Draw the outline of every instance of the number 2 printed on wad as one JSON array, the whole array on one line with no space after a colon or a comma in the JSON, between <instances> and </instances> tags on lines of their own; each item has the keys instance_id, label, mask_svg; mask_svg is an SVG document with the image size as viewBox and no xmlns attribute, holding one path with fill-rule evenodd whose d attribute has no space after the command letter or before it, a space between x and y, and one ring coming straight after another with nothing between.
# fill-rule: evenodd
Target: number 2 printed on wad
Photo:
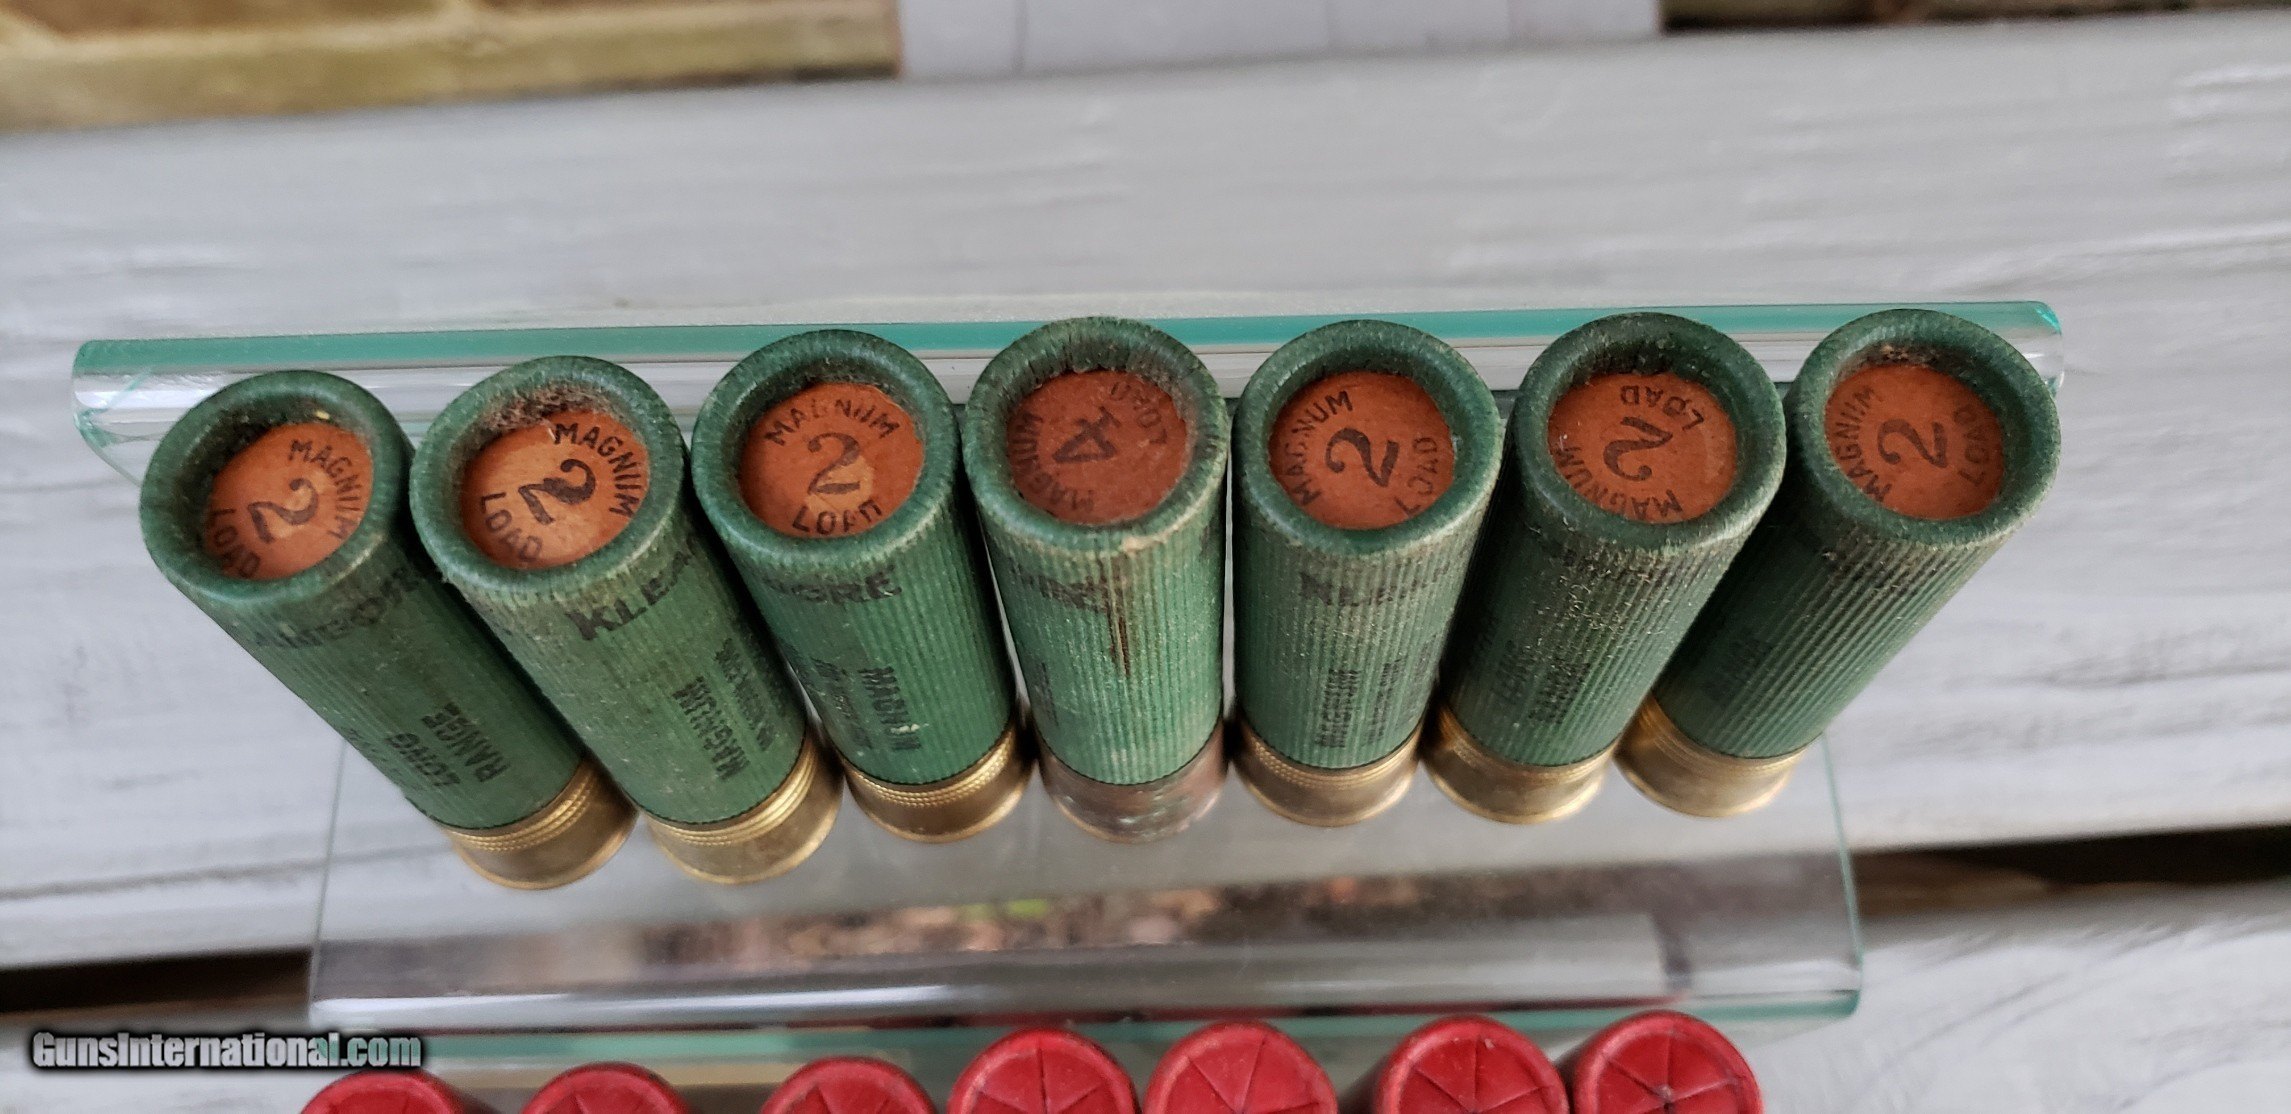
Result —
<instances>
[{"instance_id":1,"label":"number 2 printed on wad","mask_svg":"<svg viewBox=\"0 0 2291 1114\"><path fill-rule=\"evenodd\" d=\"M1547 449L1562 478L1580 495L1606 511L1641 522L1672 523L1691 521L1712 510L1733 487L1736 473L1736 430L1729 414L1709 388L1671 372L1599 374L1567 390L1553 407L1548 425Z\"/></svg>"},{"instance_id":2,"label":"number 2 printed on wad","mask_svg":"<svg viewBox=\"0 0 2291 1114\"><path fill-rule=\"evenodd\" d=\"M1824 434L1832 455L1849 480L1884 507L1922 519L1950 519L1977 513L1992 504L2003 484L2002 429L1992 410L1969 387L1954 377L1922 364L1881 364L1851 374L1831 394L1824 412Z\"/></svg>"},{"instance_id":3,"label":"number 2 printed on wad","mask_svg":"<svg viewBox=\"0 0 2291 1114\"><path fill-rule=\"evenodd\" d=\"M855 535L873 528L901 506L913 492L921 472L924 450L911 416L878 387L854 382L821 382L805 388L769 408L751 426L741 455L740 490L749 509L774 531L794 537L821 538Z\"/></svg>"},{"instance_id":4,"label":"number 2 printed on wad","mask_svg":"<svg viewBox=\"0 0 2291 1114\"><path fill-rule=\"evenodd\" d=\"M641 440L621 421L599 410L574 410L555 413L537 423L504 433L485 445L466 468L461 495L463 529L489 559L512 568L537 569L566 565L604 547L630 523L650 488L649 455Z\"/></svg>"},{"instance_id":5,"label":"number 2 printed on wad","mask_svg":"<svg viewBox=\"0 0 2291 1114\"><path fill-rule=\"evenodd\" d=\"M1349 530L1377 529L1404 522L1423 512L1447 492L1454 479L1455 445L1450 428L1428 391L1408 377L1384 372L1348 371L1325 377L1298 390L1282 407L1272 429L1269 463L1273 474L1293 503L1322 524Z\"/></svg>"},{"instance_id":6,"label":"number 2 printed on wad","mask_svg":"<svg viewBox=\"0 0 2291 1114\"><path fill-rule=\"evenodd\" d=\"M371 458L364 444L348 430L324 421L290 423L270 429L233 456L216 475L209 496L203 531L204 547L229 576L255 580L277 579L311 568L338 550L364 518L372 479Z\"/></svg>"}]
</instances>

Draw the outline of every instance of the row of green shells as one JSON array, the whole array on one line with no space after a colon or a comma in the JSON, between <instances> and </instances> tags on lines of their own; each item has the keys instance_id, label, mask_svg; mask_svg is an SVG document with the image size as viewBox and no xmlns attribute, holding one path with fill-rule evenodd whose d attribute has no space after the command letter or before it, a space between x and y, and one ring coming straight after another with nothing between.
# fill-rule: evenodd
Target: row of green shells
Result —
<instances>
[{"instance_id":1,"label":"row of green shells","mask_svg":"<svg viewBox=\"0 0 2291 1114\"><path fill-rule=\"evenodd\" d=\"M1558 339L1537 362L1513 402L1508 439L1494 399L1464 357L1432 336L1385 321L1339 322L1300 337L1269 358L1231 414L1197 356L1150 325L1101 317L1052 323L1020 339L991 362L960 420L928 369L888 341L844 330L799 334L742 360L703 408L687 469L682 439L659 396L624 368L579 356L532 360L486 380L449 405L416 455L381 404L343 379L283 372L235 384L194 409L162 443L144 487L145 536L167 576L442 824L479 829L515 822L560 790L585 746L645 811L688 825L733 817L770 794L791 767L806 719L782 662L793 666L831 743L870 777L911 786L955 776L989 749L1017 716L995 589L1042 744L1081 776L1125 786L1165 777L1217 742L1223 717L1226 480L1232 440L1251 447L1234 464L1235 683L1241 716L1273 748L1297 763L1336 770L1372 762L1411 741L1428 705L1444 707L1492 754L1525 765L1565 765L1604 750L1650 690L1688 736L1721 753L1758 758L1802 749L2035 507L2058 459L2058 429L2046 388L2011 345L1967 322L1906 309L1849 323L1817 348L1784 398L1740 345L1698 323L1654 313L1611 316ZM630 526L596 553L556 569L514 570L491 563L462 534L456 496L461 469L490 436L539 398L614 413L651 448L654 486ZM1456 436L1455 483L1431 508L1390 528L1346 532L1306 517L1276 484L1264 448L1273 417L1290 395L1327 373L1388 370L1424 385ZM1663 369L1705 384L1734 414L1740 465L1734 491L1693 521L1657 526L1606 512L1570 489L1545 450L1543 426L1558 395L1590 375ZM793 540L761 526L743 506L732 475L748 426L771 403L827 378L878 385L913 416L926 448L916 491L877 527L846 538ZM1055 519L1018 496L999 447L1011 406L1052 375L1096 368L1125 369L1167 389L1193 430L1188 467L1160 506L1130 523L1084 527ZM1826 391L1877 355L1906 352L1961 379L1997 412L2005 432L2005 489L1988 509L1961 520L1913 520L1862 498L1821 447ZM341 549L313 569L273 582L224 577L201 552L197 524L214 469L266 427L305 419L342 423L373 448L373 509Z\"/></svg>"}]
</instances>

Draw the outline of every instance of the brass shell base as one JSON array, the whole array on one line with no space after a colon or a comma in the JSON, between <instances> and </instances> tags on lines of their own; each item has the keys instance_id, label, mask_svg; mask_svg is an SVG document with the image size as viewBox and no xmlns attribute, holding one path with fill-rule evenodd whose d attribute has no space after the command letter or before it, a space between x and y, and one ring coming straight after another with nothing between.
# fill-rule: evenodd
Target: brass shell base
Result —
<instances>
[{"instance_id":1,"label":"brass shell base","mask_svg":"<svg viewBox=\"0 0 2291 1114\"><path fill-rule=\"evenodd\" d=\"M1063 814L1092 835L1117 843L1143 843L1177 834L1214 804L1223 785L1227 765L1223 740L1224 725L1221 721L1211 732L1198 753L1177 771L1158 779L1133 785L1115 785L1096 781L1078 773L1059 760L1047 745L1041 748L1040 764L1045 790Z\"/></svg>"},{"instance_id":2,"label":"brass shell base","mask_svg":"<svg viewBox=\"0 0 2291 1114\"><path fill-rule=\"evenodd\" d=\"M635 809L605 777L592 759L580 761L564 788L537 812L511 824L485 829L465 829L440 825L457 853L471 869L489 881L515 889L539 890L567 884L593 872L617 853L633 826Z\"/></svg>"},{"instance_id":3,"label":"brass shell base","mask_svg":"<svg viewBox=\"0 0 2291 1114\"><path fill-rule=\"evenodd\" d=\"M828 835L840 806L841 780L835 764L823 755L821 746L808 733L801 745L796 762L780 786L757 805L727 820L690 826L646 815L655 844L685 873L705 881L728 885L754 882L784 873L804 861Z\"/></svg>"},{"instance_id":4,"label":"brass shell base","mask_svg":"<svg viewBox=\"0 0 2291 1114\"><path fill-rule=\"evenodd\" d=\"M1744 759L1713 751L1688 738L1651 696L1642 705L1624 734L1616 761L1627 779L1651 800L1674 811L1699 817L1720 818L1739 814L1763 806L1781 792L1804 750L1773 758Z\"/></svg>"},{"instance_id":5,"label":"brass shell base","mask_svg":"<svg viewBox=\"0 0 2291 1114\"><path fill-rule=\"evenodd\" d=\"M1459 805L1484 818L1512 824L1532 824L1563 818L1583 808L1598 791L1615 744L1589 758L1561 766L1526 765L1501 758L1483 747L1443 704L1434 714L1432 736L1422 758L1431 780Z\"/></svg>"},{"instance_id":6,"label":"brass shell base","mask_svg":"<svg viewBox=\"0 0 2291 1114\"><path fill-rule=\"evenodd\" d=\"M881 827L903 838L928 843L952 842L966 838L996 824L1016 806L1031 778L1031 758L1013 723L981 758L955 776L924 784L906 785L878 780L846 762L845 773L852 795L862 812Z\"/></svg>"},{"instance_id":7,"label":"brass shell base","mask_svg":"<svg viewBox=\"0 0 2291 1114\"><path fill-rule=\"evenodd\" d=\"M1291 760L1267 744L1241 716L1236 715L1232 725L1242 741L1234 750L1233 761L1243 784L1268 809L1290 820L1319 827L1341 827L1369 819L1396 804L1410 787L1417 762L1416 753L1421 727L1411 733L1392 753L1371 762L1347 768L1333 769L1309 766Z\"/></svg>"}]
</instances>

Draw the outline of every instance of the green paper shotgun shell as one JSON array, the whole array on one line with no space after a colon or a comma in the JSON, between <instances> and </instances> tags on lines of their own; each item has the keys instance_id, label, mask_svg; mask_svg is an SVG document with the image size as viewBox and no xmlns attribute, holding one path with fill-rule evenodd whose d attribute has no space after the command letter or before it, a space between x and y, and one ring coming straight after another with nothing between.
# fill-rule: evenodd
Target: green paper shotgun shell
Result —
<instances>
[{"instance_id":1,"label":"green paper shotgun shell","mask_svg":"<svg viewBox=\"0 0 2291 1114\"><path fill-rule=\"evenodd\" d=\"M1667 659L1744 544L1782 479L1785 445L1779 395L1758 362L1725 334L1673 314L1633 313L1600 318L1560 337L1532 364L1515 399L1504 467L1446 659L1424 762L1435 782L1466 809L1500 822L1531 823L1568 815L1596 794L1611 753Z\"/></svg>"},{"instance_id":2,"label":"green paper shotgun shell","mask_svg":"<svg viewBox=\"0 0 2291 1114\"><path fill-rule=\"evenodd\" d=\"M1780 792L1795 762L1849 702L2037 508L2055 473L2061 442L2057 415L2047 386L2012 344L1968 321L1935 311L1898 308L1856 319L1825 338L1810 354L1785 401L1791 462L1782 490L1644 703L1617 757L1626 775L1657 802L1690 815L1723 816L1755 808Z\"/></svg>"},{"instance_id":3,"label":"green paper shotgun shell","mask_svg":"<svg viewBox=\"0 0 2291 1114\"><path fill-rule=\"evenodd\" d=\"M705 880L732 883L770 877L800 863L824 839L840 802L840 777L808 734L802 707L711 536L702 530L685 481L684 444L666 406L644 381L614 364L581 356L529 360L490 377L456 398L435 420L412 465L412 507L417 530L438 565L640 809L659 846L685 871Z\"/></svg>"},{"instance_id":4,"label":"green paper shotgun shell","mask_svg":"<svg viewBox=\"0 0 2291 1114\"><path fill-rule=\"evenodd\" d=\"M1273 811L1304 823L1335 827L1365 819L1397 802L1414 778L1416 746L1440 653L1498 471L1502 422L1486 384L1462 356L1432 335L1395 323L1360 320L1323 325L1283 345L1261 366L1242 395L1236 421L1235 565L1237 745L1233 759L1246 786Z\"/></svg>"},{"instance_id":5,"label":"green paper shotgun shell","mask_svg":"<svg viewBox=\"0 0 2291 1114\"><path fill-rule=\"evenodd\" d=\"M1200 360L1174 338L1142 323L1109 317L1057 321L1024 335L989 362L965 409L964 457L1040 743L1044 784L1059 807L1087 831L1118 842L1147 840L1177 832L1212 804L1222 783L1223 495L1230 432L1224 402Z\"/></svg>"},{"instance_id":6,"label":"green paper shotgun shell","mask_svg":"<svg viewBox=\"0 0 2291 1114\"><path fill-rule=\"evenodd\" d=\"M387 409L360 387L329 374L276 372L237 382L193 407L161 440L141 488L140 520L147 549L167 578L386 776L417 809L441 826L458 853L484 877L516 888L543 888L576 880L605 862L624 840L635 815L438 573L416 540L405 500L409 445Z\"/></svg>"},{"instance_id":7,"label":"green paper shotgun shell","mask_svg":"<svg viewBox=\"0 0 2291 1114\"><path fill-rule=\"evenodd\" d=\"M1013 686L967 496L961 488L957 427L945 390L919 360L892 343L857 331L821 330L788 337L738 363L703 405L693 435L693 487L841 759L854 797L866 815L898 835L933 843L963 838L995 823L1015 805L1031 776L1031 761L1019 744Z\"/></svg>"}]
</instances>

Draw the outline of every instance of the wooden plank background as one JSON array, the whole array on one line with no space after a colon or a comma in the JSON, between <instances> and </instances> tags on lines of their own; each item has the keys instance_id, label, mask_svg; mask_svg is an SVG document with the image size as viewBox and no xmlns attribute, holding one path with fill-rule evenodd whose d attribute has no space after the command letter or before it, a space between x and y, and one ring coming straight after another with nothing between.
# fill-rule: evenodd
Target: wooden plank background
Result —
<instances>
[{"instance_id":1,"label":"wooden plank background","mask_svg":"<svg viewBox=\"0 0 2291 1114\"><path fill-rule=\"evenodd\" d=\"M309 939L334 758L316 721L167 587L140 552L130 489L76 442L64 383L73 347L87 338L496 323L848 317L858 301L1069 294L1073 305L1501 305L2037 297L2056 305L2069 331L2065 469L2049 507L1840 722L1835 738L1850 837L1869 848L2283 821L2291 803L2291 518L2275 505L2291 336L2291 14L2262 13L1989 28L1692 38L1555 53L930 87L878 84L721 90L0 139L0 616L0 965L295 945Z\"/></svg>"}]
</instances>

